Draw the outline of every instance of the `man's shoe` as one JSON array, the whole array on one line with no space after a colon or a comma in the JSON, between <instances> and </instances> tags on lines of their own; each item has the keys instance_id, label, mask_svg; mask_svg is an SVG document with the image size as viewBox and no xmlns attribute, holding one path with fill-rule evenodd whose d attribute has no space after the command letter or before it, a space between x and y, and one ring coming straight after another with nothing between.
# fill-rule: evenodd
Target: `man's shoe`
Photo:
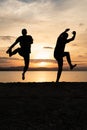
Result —
<instances>
[{"instance_id":1,"label":"man's shoe","mask_svg":"<svg viewBox=\"0 0 87 130\"><path fill-rule=\"evenodd\" d=\"M73 65L70 67L70 70L73 70L74 66L75 68L77 64Z\"/></svg>"}]
</instances>

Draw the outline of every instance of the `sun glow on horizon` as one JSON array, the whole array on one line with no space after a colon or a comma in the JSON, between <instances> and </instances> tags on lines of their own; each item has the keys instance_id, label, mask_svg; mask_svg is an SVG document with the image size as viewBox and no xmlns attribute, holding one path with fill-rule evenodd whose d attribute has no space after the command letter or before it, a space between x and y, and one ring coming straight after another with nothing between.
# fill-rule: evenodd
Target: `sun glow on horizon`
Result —
<instances>
[{"instance_id":1,"label":"sun glow on horizon","mask_svg":"<svg viewBox=\"0 0 87 130\"><path fill-rule=\"evenodd\" d=\"M41 61L43 62L40 62L38 66L41 67L47 67L48 63Z\"/></svg>"},{"instance_id":2,"label":"sun glow on horizon","mask_svg":"<svg viewBox=\"0 0 87 130\"><path fill-rule=\"evenodd\" d=\"M34 57L36 58L34 59L50 59L51 57L50 53L46 50L42 49L40 50L36 53Z\"/></svg>"}]
</instances>

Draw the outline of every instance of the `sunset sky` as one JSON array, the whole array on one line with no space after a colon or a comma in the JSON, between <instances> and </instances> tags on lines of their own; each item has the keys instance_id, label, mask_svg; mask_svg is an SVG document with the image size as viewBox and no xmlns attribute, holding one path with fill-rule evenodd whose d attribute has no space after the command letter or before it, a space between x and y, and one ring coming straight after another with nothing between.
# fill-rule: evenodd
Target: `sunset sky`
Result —
<instances>
[{"instance_id":1,"label":"sunset sky","mask_svg":"<svg viewBox=\"0 0 87 130\"><path fill-rule=\"evenodd\" d=\"M19 66L23 66L23 59L18 54L12 57L9 57L6 53L6 51L11 44L15 41L17 37L21 35L21 30L24 28L28 29L27 30L29 35L32 35L34 42L32 45L32 49L30 50L32 51L31 56L30 67L45 67L52 68L57 67L57 64L53 56L53 54L56 43L57 38L61 32L63 32L66 28L70 28L69 34L69 38L72 37L72 31L76 31L77 32L75 40L70 43L66 45L66 51L69 51L71 55L72 61L72 63L76 63L78 65L77 67L78 71L81 67L87 68L87 0L0 0L0 67L8 67ZM68 65L65 58L64 59L64 66L68 66Z\"/></svg>"}]
</instances>

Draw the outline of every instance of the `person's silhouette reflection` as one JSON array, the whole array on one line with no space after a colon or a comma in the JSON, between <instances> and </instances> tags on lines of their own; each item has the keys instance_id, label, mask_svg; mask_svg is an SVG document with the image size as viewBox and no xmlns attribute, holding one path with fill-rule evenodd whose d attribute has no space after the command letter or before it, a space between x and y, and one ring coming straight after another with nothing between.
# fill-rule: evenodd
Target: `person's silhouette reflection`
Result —
<instances>
[{"instance_id":1,"label":"person's silhouette reflection","mask_svg":"<svg viewBox=\"0 0 87 130\"><path fill-rule=\"evenodd\" d=\"M62 70L63 64L63 57L66 56L68 64L69 64L71 71L76 65L77 64L72 65L70 56L69 52L64 52L65 47L66 43L68 43L75 39L76 33L74 30L72 33L73 34L72 38L68 39L67 40L68 36L68 33L67 32L71 29L66 29L65 31L60 34L57 40L56 46L54 50L54 57L56 60L58 64L58 70L56 82L58 82L60 78Z\"/></svg>"},{"instance_id":2,"label":"person's silhouette reflection","mask_svg":"<svg viewBox=\"0 0 87 130\"><path fill-rule=\"evenodd\" d=\"M32 36L28 35L27 34L27 30L26 29L22 29L22 36L19 36L16 40L9 48L6 52L7 53L8 53L10 57L13 55L17 54L15 53L20 53L18 54L24 58L24 64L25 64L22 75L22 78L24 81L25 77L25 73L28 69L30 59L31 47L32 42L33 44L33 40ZM20 48L18 48L13 51L12 52L12 48L18 43L20 44Z\"/></svg>"}]
</instances>

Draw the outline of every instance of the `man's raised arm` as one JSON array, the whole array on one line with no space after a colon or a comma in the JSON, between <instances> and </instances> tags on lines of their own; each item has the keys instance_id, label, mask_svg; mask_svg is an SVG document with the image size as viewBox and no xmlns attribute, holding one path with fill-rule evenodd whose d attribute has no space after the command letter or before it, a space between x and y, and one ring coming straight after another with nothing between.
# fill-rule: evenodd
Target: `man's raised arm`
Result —
<instances>
[{"instance_id":1,"label":"man's raised arm","mask_svg":"<svg viewBox=\"0 0 87 130\"><path fill-rule=\"evenodd\" d=\"M72 34L73 34L72 38L68 39L67 38L67 43L68 43L74 40L76 35L76 31L73 31Z\"/></svg>"}]
</instances>

